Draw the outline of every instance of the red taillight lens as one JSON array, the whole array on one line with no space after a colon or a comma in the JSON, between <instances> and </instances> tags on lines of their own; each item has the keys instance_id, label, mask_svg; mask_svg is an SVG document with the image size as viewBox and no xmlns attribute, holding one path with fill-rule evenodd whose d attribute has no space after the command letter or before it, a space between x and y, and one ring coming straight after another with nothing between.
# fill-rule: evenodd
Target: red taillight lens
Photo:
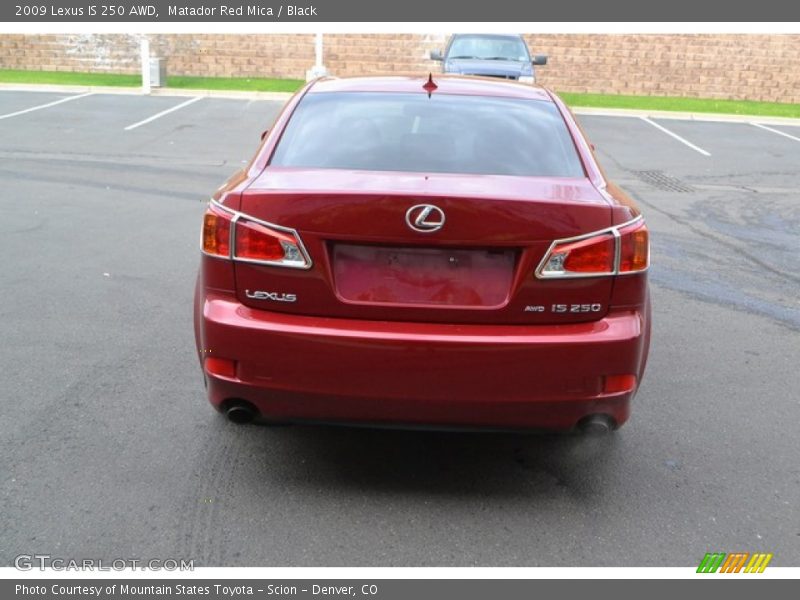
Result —
<instances>
[{"instance_id":1,"label":"red taillight lens","mask_svg":"<svg viewBox=\"0 0 800 600\"><path fill-rule=\"evenodd\" d=\"M643 220L619 230L621 247L620 258L619 271L623 273L628 272L635 272L645 270L649 263L649 237L647 228Z\"/></svg>"},{"instance_id":2,"label":"red taillight lens","mask_svg":"<svg viewBox=\"0 0 800 600\"><path fill-rule=\"evenodd\" d=\"M230 230L232 215L216 208L212 205L208 209L204 215L202 237L202 248L204 252L213 255L226 257L230 255Z\"/></svg>"},{"instance_id":3,"label":"red taillight lens","mask_svg":"<svg viewBox=\"0 0 800 600\"><path fill-rule=\"evenodd\" d=\"M243 220L239 220L236 225L236 234L235 257L253 260L274 261L281 261L287 258L287 254L297 250L297 244L293 237L284 233L272 230L258 223Z\"/></svg>"},{"instance_id":4,"label":"red taillight lens","mask_svg":"<svg viewBox=\"0 0 800 600\"><path fill-rule=\"evenodd\" d=\"M563 275L576 274L581 275L600 274L612 274L614 269L615 244L613 235L606 233L597 236L574 242L556 244L552 249L542 271L543 275Z\"/></svg>"},{"instance_id":5,"label":"red taillight lens","mask_svg":"<svg viewBox=\"0 0 800 600\"><path fill-rule=\"evenodd\" d=\"M605 235L562 246L557 252L565 252L566 256L563 264L566 271L578 273L607 273L613 270L615 248L613 236Z\"/></svg>"}]
</instances>

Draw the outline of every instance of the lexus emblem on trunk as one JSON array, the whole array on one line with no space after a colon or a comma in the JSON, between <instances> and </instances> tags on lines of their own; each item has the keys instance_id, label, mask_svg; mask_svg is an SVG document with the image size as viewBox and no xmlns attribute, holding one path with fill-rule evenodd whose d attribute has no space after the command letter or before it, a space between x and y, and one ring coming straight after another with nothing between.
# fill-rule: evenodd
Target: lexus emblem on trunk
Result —
<instances>
[{"instance_id":1,"label":"lexus emblem on trunk","mask_svg":"<svg viewBox=\"0 0 800 600\"><path fill-rule=\"evenodd\" d=\"M428 233L437 231L441 229L445 223L445 215L443 211L435 205L427 204L419 204L408 209L406 213L406 223L412 229L419 232Z\"/></svg>"}]
</instances>

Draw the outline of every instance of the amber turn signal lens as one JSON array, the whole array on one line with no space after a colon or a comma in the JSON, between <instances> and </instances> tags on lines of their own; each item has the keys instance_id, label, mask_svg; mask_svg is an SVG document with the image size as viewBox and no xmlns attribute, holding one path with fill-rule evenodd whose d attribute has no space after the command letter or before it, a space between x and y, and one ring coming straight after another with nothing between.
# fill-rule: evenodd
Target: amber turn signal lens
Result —
<instances>
[{"instance_id":1,"label":"amber turn signal lens","mask_svg":"<svg viewBox=\"0 0 800 600\"><path fill-rule=\"evenodd\" d=\"M623 273L641 271L647 268L649 263L649 236L647 228L643 221L620 230L620 260L619 271Z\"/></svg>"},{"instance_id":2,"label":"amber turn signal lens","mask_svg":"<svg viewBox=\"0 0 800 600\"><path fill-rule=\"evenodd\" d=\"M231 216L210 206L204 216L202 238L202 245L203 251L209 254L226 257L230 255L230 236Z\"/></svg>"}]
</instances>

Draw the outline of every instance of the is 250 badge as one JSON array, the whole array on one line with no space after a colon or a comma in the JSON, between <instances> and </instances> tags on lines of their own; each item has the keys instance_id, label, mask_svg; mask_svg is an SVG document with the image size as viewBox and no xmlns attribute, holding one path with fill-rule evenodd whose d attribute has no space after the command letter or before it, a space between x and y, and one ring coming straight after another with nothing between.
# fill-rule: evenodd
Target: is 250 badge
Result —
<instances>
[{"instance_id":1,"label":"is 250 badge","mask_svg":"<svg viewBox=\"0 0 800 600\"><path fill-rule=\"evenodd\" d=\"M603 309L601 303L588 303L586 304L550 304L550 312L559 314L562 313L588 313L599 312ZM524 312L533 312L542 313L546 312L546 307L543 305L527 305L524 310Z\"/></svg>"}]
</instances>

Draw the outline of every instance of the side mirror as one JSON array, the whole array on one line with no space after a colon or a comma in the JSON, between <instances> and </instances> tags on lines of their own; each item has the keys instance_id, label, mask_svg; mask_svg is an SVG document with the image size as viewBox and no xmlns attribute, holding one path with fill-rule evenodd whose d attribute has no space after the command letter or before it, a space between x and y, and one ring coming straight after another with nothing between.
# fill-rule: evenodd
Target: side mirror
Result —
<instances>
[{"instance_id":1,"label":"side mirror","mask_svg":"<svg viewBox=\"0 0 800 600\"><path fill-rule=\"evenodd\" d=\"M437 49L438 50L432 50L430 53L430 59L436 61L441 61L443 60L443 56L441 50Z\"/></svg>"},{"instance_id":2,"label":"side mirror","mask_svg":"<svg viewBox=\"0 0 800 600\"><path fill-rule=\"evenodd\" d=\"M536 66L543 66L547 64L548 56L546 55L535 55L532 60L532 64Z\"/></svg>"},{"instance_id":3,"label":"side mirror","mask_svg":"<svg viewBox=\"0 0 800 600\"><path fill-rule=\"evenodd\" d=\"M265 139L269 132L269 129L265 129L261 134L260 139L263 141Z\"/></svg>"}]
</instances>

